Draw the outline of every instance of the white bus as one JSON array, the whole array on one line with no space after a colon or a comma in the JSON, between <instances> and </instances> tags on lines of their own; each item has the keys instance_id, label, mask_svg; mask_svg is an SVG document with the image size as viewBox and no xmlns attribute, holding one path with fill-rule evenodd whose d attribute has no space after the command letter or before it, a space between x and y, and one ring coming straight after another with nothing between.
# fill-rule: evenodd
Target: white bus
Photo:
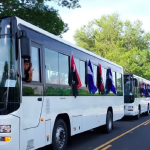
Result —
<instances>
[{"instance_id":1,"label":"white bus","mask_svg":"<svg viewBox=\"0 0 150 150\"><path fill-rule=\"evenodd\" d=\"M8 17L0 18L0 48L0 67L1 72L0 77L0 150L34 150L51 145L54 150L65 150L67 144L71 136L99 127L103 125L108 133L113 129L113 121L121 119L124 115L124 101L123 78L123 68L120 66L78 46L71 44L58 37L47 32L42 29L16 17ZM90 94L87 85L87 63L90 59L93 67L94 79L96 79L96 67L101 63L104 82L105 85L106 76L106 72L110 67L112 71L114 85L118 94L111 93L102 95L97 92L94 94ZM70 58L73 53L76 66L82 85L78 90L78 94L76 98L72 95L72 88L70 82ZM25 82L22 80L24 76L24 59L31 57L30 61L32 64L33 71L32 82Z\"/></svg>"},{"instance_id":2,"label":"white bus","mask_svg":"<svg viewBox=\"0 0 150 150\"><path fill-rule=\"evenodd\" d=\"M141 114L149 115L150 106L149 108L150 102L150 93L149 89L150 81L147 80L136 75L132 74L124 74L124 104L125 102L124 109L125 109L124 114L125 112L124 116L133 116L137 119L139 119Z\"/></svg>"}]
</instances>

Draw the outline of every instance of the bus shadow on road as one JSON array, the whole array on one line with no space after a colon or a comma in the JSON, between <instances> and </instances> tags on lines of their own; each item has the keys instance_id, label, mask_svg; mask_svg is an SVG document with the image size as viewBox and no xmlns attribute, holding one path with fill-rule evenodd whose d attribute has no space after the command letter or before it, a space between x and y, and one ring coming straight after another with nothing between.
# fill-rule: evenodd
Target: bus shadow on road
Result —
<instances>
[{"instance_id":1,"label":"bus shadow on road","mask_svg":"<svg viewBox=\"0 0 150 150\"><path fill-rule=\"evenodd\" d=\"M124 122L122 121L128 121L130 122L133 121L131 122L138 121L138 120L134 118L136 117L132 116L124 116L123 118L117 121L118 122L122 122L120 121ZM140 119L145 119L143 118L147 117L144 113L140 115Z\"/></svg>"}]
</instances>

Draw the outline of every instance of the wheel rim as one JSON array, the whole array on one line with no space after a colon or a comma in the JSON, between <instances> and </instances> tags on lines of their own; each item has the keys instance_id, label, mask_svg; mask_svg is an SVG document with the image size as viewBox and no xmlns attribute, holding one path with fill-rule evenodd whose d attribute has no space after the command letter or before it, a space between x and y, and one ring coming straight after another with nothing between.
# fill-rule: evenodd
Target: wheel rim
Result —
<instances>
[{"instance_id":1,"label":"wheel rim","mask_svg":"<svg viewBox=\"0 0 150 150\"><path fill-rule=\"evenodd\" d=\"M64 145L66 138L65 140L66 136L66 135L64 127L61 125L59 125L56 130L56 138L55 136L57 146L58 148L62 148Z\"/></svg>"},{"instance_id":2,"label":"wheel rim","mask_svg":"<svg viewBox=\"0 0 150 150\"><path fill-rule=\"evenodd\" d=\"M109 115L108 123L108 127L110 131L112 127L112 122L111 115Z\"/></svg>"}]
</instances>

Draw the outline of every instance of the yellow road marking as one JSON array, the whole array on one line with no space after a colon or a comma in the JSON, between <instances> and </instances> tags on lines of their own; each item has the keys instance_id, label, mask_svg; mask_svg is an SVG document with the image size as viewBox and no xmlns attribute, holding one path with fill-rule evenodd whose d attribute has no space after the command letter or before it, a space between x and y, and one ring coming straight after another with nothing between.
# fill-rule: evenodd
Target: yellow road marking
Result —
<instances>
[{"instance_id":1,"label":"yellow road marking","mask_svg":"<svg viewBox=\"0 0 150 150\"><path fill-rule=\"evenodd\" d=\"M130 132L143 125L150 121L150 119L137 126L131 129L120 135L105 143L94 149L92 150L98 150L103 147L118 139L123 136Z\"/></svg>"},{"instance_id":2,"label":"yellow road marking","mask_svg":"<svg viewBox=\"0 0 150 150\"><path fill-rule=\"evenodd\" d=\"M113 145L109 145L104 148L100 150L106 150L112 146Z\"/></svg>"},{"instance_id":3,"label":"yellow road marking","mask_svg":"<svg viewBox=\"0 0 150 150\"><path fill-rule=\"evenodd\" d=\"M144 124L145 125L146 125L150 123L150 121L149 121Z\"/></svg>"}]
</instances>

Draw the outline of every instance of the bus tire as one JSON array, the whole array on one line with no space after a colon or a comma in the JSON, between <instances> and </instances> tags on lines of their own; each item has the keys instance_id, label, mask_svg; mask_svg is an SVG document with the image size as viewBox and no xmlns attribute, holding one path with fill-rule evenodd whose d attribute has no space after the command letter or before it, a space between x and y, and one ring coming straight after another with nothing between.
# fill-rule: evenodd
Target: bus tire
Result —
<instances>
[{"instance_id":1,"label":"bus tire","mask_svg":"<svg viewBox=\"0 0 150 150\"><path fill-rule=\"evenodd\" d=\"M105 132L109 134L112 130L113 126L113 121L112 112L108 110L106 118L106 125L104 127Z\"/></svg>"},{"instance_id":2,"label":"bus tire","mask_svg":"<svg viewBox=\"0 0 150 150\"><path fill-rule=\"evenodd\" d=\"M145 113L147 117L148 115L149 117L149 103L147 106L147 112Z\"/></svg>"},{"instance_id":3,"label":"bus tire","mask_svg":"<svg viewBox=\"0 0 150 150\"><path fill-rule=\"evenodd\" d=\"M64 120L59 118L59 119L56 120L53 131L52 140L52 144L53 150L65 150L67 145L68 135L67 127L65 122L64 121Z\"/></svg>"},{"instance_id":4,"label":"bus tire","mask_svg":"<svg viewBox=\"0 0 150 150\"><path fill-rule=\"evenodd\" d=\"M140 114L141 111L139 106L138 111L138 113L135 117L136 120L139 120L141 112Z\"/></svg>"}]
</instances>

